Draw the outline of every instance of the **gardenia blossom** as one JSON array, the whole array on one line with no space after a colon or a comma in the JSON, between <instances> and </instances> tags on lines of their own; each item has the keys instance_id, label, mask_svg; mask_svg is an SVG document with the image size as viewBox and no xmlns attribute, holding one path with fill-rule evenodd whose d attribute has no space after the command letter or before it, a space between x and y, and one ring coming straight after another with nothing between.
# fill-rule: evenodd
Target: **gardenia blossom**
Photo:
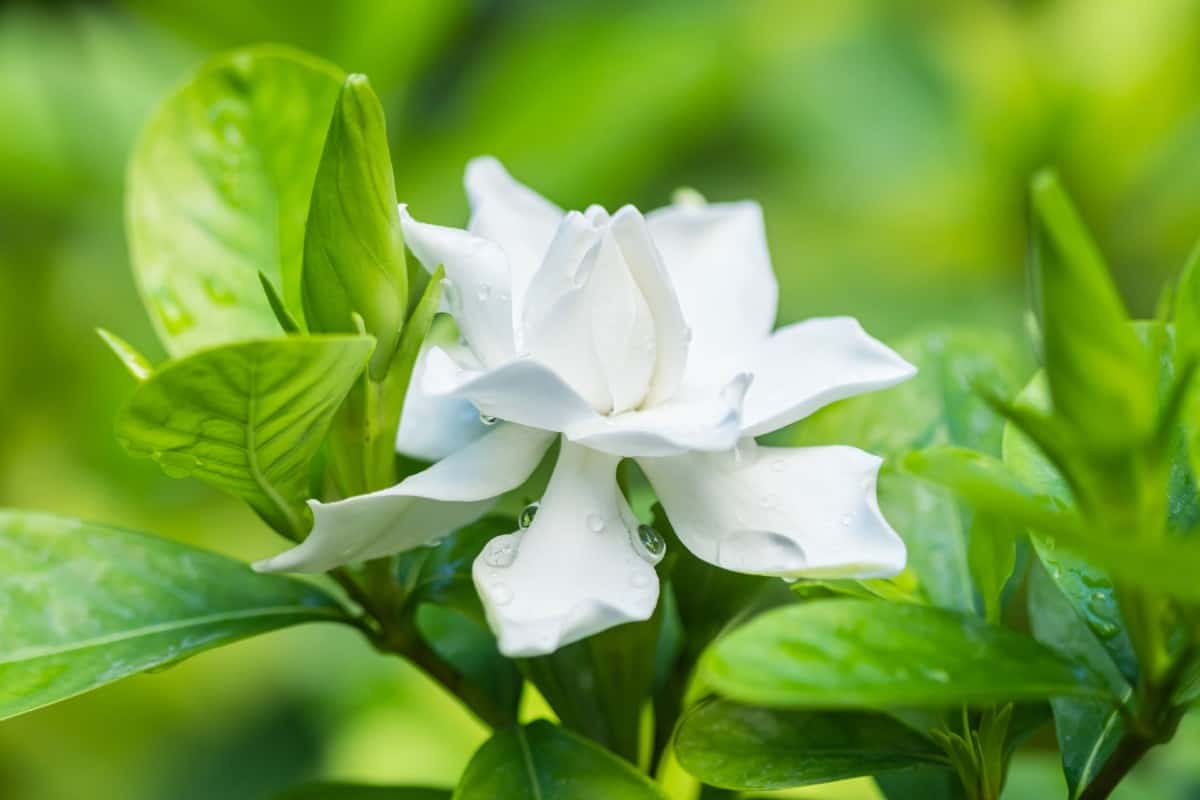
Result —
<instances>
[{"instance_id":1,"label":"gardenia blossom","mask_svg":"<svg viewBox=\"0 0 1200 800\"><path fill-rule=\"evenodd\" d=\"M446 305L463 335L463 348L432 348L422 357L401 425L400 449L442 459L392 488L327 504L312 502L315 527L303 544L258 565L263 570L317 572L418 547L481 516L494 498L523 484L556 440L562 443L545 495L516 532L492 539L473 564L473 578L502 652L515 658L544 654L609 627L652 616L660 583L654 567L665 551L662 537L635 518L615 479L618 462L633 457L649 479L680 541L700 559L737 572L786 577L859 578L893 575L905 566L905 546L880 513L875 494L880 458L848 446L786 448L757 446L753 438L793 423L832 401L899 383L914 374L914 368L847 317L813 319L774 330L778 288L770 265L760 207L756 203L679 203L644 216L630 205L611 215L599 206L566 213L510 176L496 160L482 157L468 164L465 181L472 212L467 230L420 223L401 208L405 241L427 269L446 267Z\"/></svg>"}]
</instances>

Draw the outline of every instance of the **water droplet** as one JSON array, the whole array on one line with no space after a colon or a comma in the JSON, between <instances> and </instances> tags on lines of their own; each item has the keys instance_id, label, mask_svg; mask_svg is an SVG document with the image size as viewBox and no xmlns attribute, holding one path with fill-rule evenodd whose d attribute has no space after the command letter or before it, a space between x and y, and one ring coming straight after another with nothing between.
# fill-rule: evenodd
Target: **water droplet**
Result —
<instances>
[{"instance_id":1,"label":"water droplet","mask_svg":"<svg viewBox=\"0 0 1200 800\"><path fill-rule=\"evenodd\" d=\"M422 545L428 548L435 548L439 546L443 540L444 537L434 537L425 541Z\"/></svg>"},{"instance_id":2,"label":"water droplet","mask_svg":"<svg viewBox=\"0 0 1200 800\"><path fill-rule=\"evenodd\" d=\"M484 283L479 285L477 292L477 297L480 302L486 302L489 298L491 294L491 288L489 284Z\"/></svg>"},{"instance_id":3,"label":"water droplet","mask_svg":"<svg viewBox=\"0 0 1200 800\"><path fill-rule=\"evenodd\" d=\"M169 289L164 289L156 295L154 303L164 326L171 335L178 335L194 325L194 319L187 309L181 304L173 291Z\"/></svg>"},{"instance_id":4,"label":"water droplet","mask_svg":"<svg viewBox=\"0 0 1200 800\"><path fill-rule=\"evenodd\" d=\"M221 305L231 305L236 302L237 297L233 290L220 278L211 275L204 278L203 285L205 293L210 300L215 303Z\"/></svg>"},{"instance_id":5,"label":"water droplet","mask_svg":"<svg viewBox=\"0 0 1200 800\"><path fill-rule=\"evenodd\" d=\"M506 568L514 562L517 554L517 546L515 541L508 537L498 537L490 542L484 556L485 563L492 567L499 568Z\"/></svg>"},{"instance_id":6,"label":"water droplet","mask_svg":"<svg viewBox=\"0 0 1200 800\"><path fill-rule=\"evenodd\" d=\"M1115 623L1098 621L1094 623L1093 628L1100 637L1106 641L1114 638L1120 633L1120 629Z\"/></svg>"},{"instance_id":7,"label":"water droplet","mask_svg":"<svg viewBox=\"0 0 1200 800\"><path fill-rule=\"evenodd\" d=\"M586 523L587 521L587 526L593 533L602 533L606 526L604 518L600 515L595 513L587 514Z\"/></svg>"},{"instance_id":8,"label":"water droplet","mask_svg":"<svg viewBox=\"0 0 1200 800\"><path fill-rule=\"evenodd\" d=\"M498 421L497 417L480 412L479 417L480 422L486 426L490 426L495 425Z\"/></svg>"},{"instance_id":9,"label":"water droplet","mask_svg":"<svg viewBox=\"0 0 1200 800\"><path fill-rule=\"evenodd\" d=\"M778 473L782 473L786 471L787 467L786 461L780 457L772 461L770 467L772 472Z\"/></svg>"},{"instance_id":10,"label":"water droplet","mask_svg":"<svg viewBox=\"0 0 1200 800\"><path fill-rule=\"evenodd\" d=\"M652 564L658 563L664 555L666 550L666 542L658 531L649 525L640 524L634 533L634 540L635 548L642 557Z\"/></svg>"},{"instance_id":11,"label":"water droplet","mask_svg":"<svg viewBox=\"0 0 1200 800\"><path fill-rule=\"evenodd\" d=\"M777 495L770 493L763 495L760 499L760 506L764 509L772 509L776 507L778 503L778 499Z\"/></svg>"},{"instance_id":12,"label":"water droplet","mask_svg":"<svg viewBox=\"0 0 1200 800\"><path fill-rule=\"evenodd\" d=\"M636 588L644 588L650 584L650 576L646 571L636 570L631 573L630 584Z\"/></svg>"},{"instance_id":13,"label":"water droplet","mask_svg":"<svg viewBox=\"0 0 1200 800\"><path fill-rule=\"evenodd\" d=\"M506 584L500 583L496 583L491 586L489 590L489 594L492 601L495 605L502 606L511 602L513 598L513 593Z\"/></svg>"},{"instance_id":14,"label":"water droplet","mask_svg":"<svg viewBox=\"0 0 1200 800\"><path fill-rule=\"evenodd\" d=\"M944 670L934 668L927 671L928 677L937 682L942 683L947 683L950 679L950 675Z\"/></svg>"},{"instance_id":15,"label":"water droplet","mask_svg":"<svg viewBox=\"0 0 1200 800\"><path fill-rule=\"evenodd\" d=\"M520 513L518 519L519 526L523 529L529 528L532 524L540 507L540 503L534 502L524 507Z\"/></svg>"}]
</instances>

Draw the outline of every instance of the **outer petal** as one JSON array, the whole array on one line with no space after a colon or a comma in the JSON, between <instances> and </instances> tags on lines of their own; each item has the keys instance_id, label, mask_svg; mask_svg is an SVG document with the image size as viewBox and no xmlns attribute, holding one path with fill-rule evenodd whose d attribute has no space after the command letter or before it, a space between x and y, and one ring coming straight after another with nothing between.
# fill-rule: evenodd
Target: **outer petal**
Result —
<instances>
[{"instance_id":1,"label":"outer petal","mask_svg":"<svg viewBox=\"0 0 1200 800\"><path fill-rule=\"evenodd\" d=\"M443 264L447 278L447 304L468 344L482 362L491 365L511 359L515 353L511 293L511 280L506 256L497 244L463 230L418 222L411 217L405 206L400 206L401 221L406 243L425 267L431 272Z\"/></svg>"},{"instance_id":2,"label":"outer petal","mask_svg":"<svg viewBox=\"0 0 1200 800\"><path fill-rule=\"evenodd\" d=\"M639 459L682 542L698 557L728 569L753 574L805 577L838 577L861 578L891 575L903 569L906 556L904 544L880 513L875 492L880 459L855 448L840 446L805 448L759 448L748 438L733 452L721 454L690 454L676 457Z\"/></svg>"},{"instance_id":3,"label":"outer petal","mask_svg":"<svg viewBox=\"0 0 1200 800\"><path fill-rule=\"evenodd\" d=\"M612 233L630 273L648 304L653 321L655 344L654 374L642 405L649 406L662 402L676 393L683 379L687 361L690 332L684 320L683 312L660 255L650 237L645 219L635 207L629 205L620 209L612 218Z\"/></svg>"},{"instance_id":4,"label":"outer petal","mask_svg":"<svg viewBox=\"0 0 1200 800\"><path fill-rule=\"evenodd\" d=\"M469 402L463 399L432 396L424 390L423 383L429 353L428 349L419 354L406 395L396 443L397 452L415 458L431 461L440 460L477 439L490 430L480 419L478 410Z\"/></svg>"},{"instance_id":5,"label":"outer petal","mask_svg":"<svg viewBox=\"0 0 1200 800\"><path fill-rule=\"evenodd\" d=\"M347 563L379 557L417 547L471 521L486 511L491 499L520 485L534 470L554 438L552 434L505 423L458 452L390 488L328 504L309 501L314 514L314 528L304 542L290 550L254 565L258 571L322 572Z\"/></svg>"},{"instance_id":6,"label":"outer petal","mask_svg":"<svg viewBox=\"0 0 1200 800\"><path fill-rule=\"evenodd\" d=\"M827 404L853 395L889 387L913 376L917 370L888 347L866 334L857 320L849 317L812 319L782 328L737 363L737 367L754 373L755 380L746 398L744 413L745 435L754 436L775 430L798 420Z\"/></svg>"},{"instance_id":7,"label":"outer petal","mask_svg":"<svg viewBox=\"0 0 1200 800\"><path fill-rule=\"evenodd\" d=\"M493 539L474 563L473 576L491 625L498 637L500 650L509 657L528 657L546 654L582 638L626 622L647 619L656 607L659 589L657 574L636 544L638 523L616 484L615 469L619 459L564 442L552 479L530 528Z\"/></svg>"},{"instance_id":8,"label":"outer petal","mask_svg":"<svg viewBox=\"0 0 1200 800\"><path fill-rule=\"evenodd\" d=\"M491 369L471 370L458 365L441 348L431 348L423 389L434 396L463 399L470 402L483 414L539 429L558 432L598 416L585 399L552 369L530 358L515 360Z\"/></svg>"},{"instance_id":9,"label":"outer petal","mask_svg":"<svg viewBox=\"0 0 1200 800\"><path fill-rule=\"evenodd\" d=\"M743 399L752 380L749 373L737 376L721 391L684 390L672 399L646 410L592 419L568 428L565 433L571 441L611 454L629 457L674 455L692 451L727 451L736 444L741 434Z\"/></svg>"},{"instance_id":10,"label":"outer petal","mask_svg":"<svg viewBox=\"0 0 1200 800\"><path fill-rule=\"evenodd\" d=\"M679 204L654 211L647 215L650 234L663 258L687 323L692 329L690 362L700 367L712 359L743 352L768 335L774 325L778 296L778 286L770 263L761 208L756 202L740 202L706 205Z\"/></svg>"},{"instance_id":11,"label":"outer petal","mask_svg":"<svg viewBox=\"0 0 1200 800\"><path fill-rule=\"evenodd\" d=\"M563 216L562 210L533 190L515 180L494 157L486 156L473 159L467 165L464 182L472 213L468 228L471 233L498 244L506 255L511 272L512 297L517 320L521 319L522 301L531 280L537 270Z\"/></svg>"}]
</instances>

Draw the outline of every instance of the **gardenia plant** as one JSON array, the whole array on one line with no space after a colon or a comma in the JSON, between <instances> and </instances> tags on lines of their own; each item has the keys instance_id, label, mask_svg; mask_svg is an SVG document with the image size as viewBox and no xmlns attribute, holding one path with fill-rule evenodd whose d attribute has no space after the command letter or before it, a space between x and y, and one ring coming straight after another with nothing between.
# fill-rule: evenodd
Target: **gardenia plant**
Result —
<instances>
[{"instance_id":1,"label":"gardenia plant","mask_svg":"<svg viewBox=\"0 0 1200 800\"><path fill-rule=\"evenodd\" d=\"M176 541L41 512L0 510L0 720L253 636L299 623L332 622L422 670L491 731L452 788L303 786L288 798L383 796L406 800L693 800L868 777L888 799L999 800L1013 755L1032 732L1054 725L1068 798L1105 799L1152 750L1171 741L1200 696L1199 396L1191 387L1200 357L1200 250L1154 321L1131 322L1097 248L1052 172L1032 181L1032 348L1002 333L956 328L918 332L890 350L844 316L775 327L777 293L759 207L751 202L703 204L693 192L644 217L633 207L563 212L485 157L467 166L468 229L417 222L395 192L416 153L392 162L382 107L366 79L283 47L236 50L201 67L151 117L131 159L127 213L133 273L168 359L156 365L112 332L100 334L131 375L130 401L117 413L116 434L128 451L243 500L264 524L247 519L246 544L269 553L268 528L292 544L256 567Z\"/></svg>"},{"instance_id":2,"label":"gardenia plant","mask_svg":"<svg viewBox=\"0 0 1200 800\"><path fill-rule=\"evenodd\" d=\"M914 374L913 366L867 335L853 318L812 319L773 331L777 293L758 204L683 202L644 216L631 205L611 215L599 206L566 213L511 177L494 158L478 158L468 165L465 182L473 213L467 231L418 222L401 209L405 240L428 270L445 267L448 307L463 334L463 348L429 350L418 390L446 403L469 401L490 429L471 443L394 487L329 504L313 503L315 526L303 543L257 568L316 572L421 546L480 516L488 500L523 484L556 440L562 442L546 496L521 515L521 529L492 539L474 563L473 577L503 653L512 657L539 655L618 624L650 617L659 596L655 566L665 553L663 536L634 516L615 480L619 460L633 457L648 477L681 540L697 557L728 570L784 577L868 578L892 576L904 568L905 547L880 513L874 494L880 459L853 447L759 448L753 438L793 423L832 401L899 383ZM431 418L461 424L462 416L442 413ZM462 434L451 429L443 438L457 442Z\"/></svg>"}]
</instances>

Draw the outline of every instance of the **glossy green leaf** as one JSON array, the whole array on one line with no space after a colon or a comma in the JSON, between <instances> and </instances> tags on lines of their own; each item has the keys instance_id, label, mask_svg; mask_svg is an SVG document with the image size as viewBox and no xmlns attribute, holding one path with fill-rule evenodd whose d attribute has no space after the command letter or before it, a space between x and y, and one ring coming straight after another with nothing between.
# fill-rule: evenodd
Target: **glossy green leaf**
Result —
<instances>
[{"instance_id":1,"label":"glossy green leaf","mask_svg":"<svg viewBox=\"0 0 1200 800\"><path fill-rule=\"evenodd\" d=\"M936 744L887 715L876 712L791 711L747 706L724 700L704 702L690 710L681 721L675 739L676 754L683 767L706 784L737 790L767 790L809 785L913 767L926 763L946 764L945 755Z\"/></svg>"},{"instance_id":2,"label":"glossy green leaf","mask_svg":"<svg viewBox=\"0 0 1200 800\"><path fill-rule=\"evenodd\" d=\"M1016 531L1012 530L1012 524L1002 517L991 514L977 514L972 521L968 552L969 564L974 584L983 601L985 618L994 624L1000 621L1004 589L1015 567L1016 557Z\"/></svg>"},{"instance_id":3,"label":"glossy green leaf","mask_svg":"<svg viewBox=\"0 0 1200 800\"><path fill-rule=\"evenodd\" d=\"M1034 285L1043 330L1044 360L1056 414L1069 423L1082 441L1099 450L1116 449L1151 431L1155 414L1155 379L1144 349L1128 323L1128 315L1100 253L1054 173L1043 171L1034 178L1031 189L1034 224Z\"/></svg>"},{"instance_id":4,"label":"glossy green leaf","mask_svg":"<svg viewBox=\"0 0 1200 800\"><path fill-rule=\"evenodd\" d=\"M574 800L592 798L607 800L664 800L664 796L653 783L629 764L587 740L545 721L538 721L526 726L499 731L477 752L468 765L453 796L454 800Z\"/></svg>"},{"instance_id":5,"label":"glossy green leaf","mask_svg":"<svg viewBox=\"0 0 1200 800\"><path fill-rule=\"evenodd\" d=\"M915 377L886 391L870 393L834 404L800 423L786 443L801 445L850 444L891 459L918 448L951 444L999 455L1004 422L986 402L982 394L1009 397L1021 386L1024 365L1015 342L1008 337L984 331L938 329L897 342L896 350L919 369ZM884 464L876 490L885 516L907 543L910 566L926 599L937 606L968 611L976 608L969 563L971 513L947 491L925 484Z\"/></svg>"},{"instance_id":6,"label":"glossy green leaf","mask_svg":"<svg viewBox=\"0 0 1200 800\"><path fill-rule=\"evenodd\" d=\"M276 796L274 800L449 800L452 793L448 790L418 787L396 787L324 782L303 785L288 790Z\"/></svg>"},{"instance_id":7,"label":"glossy green leaf","mask_svg":"<svg viewBox=\"0 0 1200 800\"><path fill-rule=\"evenodd\" d=\"M1100 698L1058 697L1051 699L1057 735L1071 798L1076 798L1097 774L1126 733L1125 719L1114 701ZM1105 678L1114 697L1125 703L1131 698L1132 690L1097 637L1061 591L1042 569L1032 571L1029 583L1029 615L1034 635L1046 645L1086 664L1095 672Z\"/></svg>"},{"instance_id":8,"label":"glossy green leaf","mask_svg":"<svg viewBox=\"0 0 1200 800\"><path fill-rule=\"evenodd\" d=\"M495 635L485 623L454 608L427 603L417 608L416 623L422 637L432 650L448 663L481 695L488 700L498 719L516 720L524 682L521 674L514 663L500 653Z\"/></svg>"},{"instance_id":9,"label":"glossy green leaf","mask_svg":"<svg viewBox=\"0 0 1200 800\"><path fill-rule=\"evenodd\" d=\"M138 672L163 667L207 649L278 628L310 621L347 619L335 600L312 585L284 577L255 574L247 565L209 552L150 536L41 513L0 510L0 720L74 696Z\"/></svg>"},{"instance_id":10,"label":"glossy green leaf","mask_svg":"<svg viewBox=\"0 0 1200 800\"><path fill-rule=\"evenodd\" d=\"M260 271L279 286L293 314L300 314L300 276L304 229L312 185L342 74L332 65L280 46L257 46L222 55L206 63L156 111L135 147L129 173L127 208L130 249L137 282L149 312L168 351L179 356L213 344L276 335L279 329L259 282Z\"/></svg>"},{"instance_id":11,"label":"glossy green leaf","mask_svg":"<svg viewBox=\"0 0 1200 800\"><path fill-rule=\"evenodd\" d=\"M203 350L166 365L140 385L116 421L117 434L131 454L152 457L171 475L195 477L244 499L260 516L285 536L299 540L307 531L308 463L321 445L335 411L362 370L373 345L369 337L303 337L245 342Z\"/></svg>"},{"instance_id":12,"label":"glossy green leaf","mask_svg":"<svg viewBox=\"0 0 1200 800\"><path fill-rule=\"evenodd\" d=\"M1193 577L1200 572L1200 543L1173 538L1151 541L1115 537L1086 529L1077 516L1061 508L1061 503L1026 486L1000 461L960 448L932 448L911 455L903 460L906 469L929 480L954 489L980 510L1003 515L1048 537L1052 547L1066 548L1104 568L1112 578L1124 580L1154 594L1171 596L1193 602L1200 600L1200 584Z\"/></svg>"},{"instance_id":13,"label":"glossy green leaf","mask_svg":"<svg viewBox=\"0 0 1200 800\"><path fill-rule=\"evenodd\" d=\"M379 344L371 360L371 376L382 381L398 343L407 303L407 275L394 180L383 110L364 75L348 75L335 104L312 192L304 241L302 289L305 316L312 331L331 332L354 332L353 315L358 314Z\"/></svg>"},{"instance_id":14,"label":"glossy green leaf","mask_svg":"<svg viewBox=\"0 0 1200 800\"><path fill-rule=\"evenodd\" d=\"M925 606L845 599L820 600L767 612L717 642L702 661L702 678L719 693L740 702L782 708L836 708L983 704L1066 695L1103 695L1106 687L1096 675L1015 631L987 624L973 615Z\"/></svg>"}]
</instances>

